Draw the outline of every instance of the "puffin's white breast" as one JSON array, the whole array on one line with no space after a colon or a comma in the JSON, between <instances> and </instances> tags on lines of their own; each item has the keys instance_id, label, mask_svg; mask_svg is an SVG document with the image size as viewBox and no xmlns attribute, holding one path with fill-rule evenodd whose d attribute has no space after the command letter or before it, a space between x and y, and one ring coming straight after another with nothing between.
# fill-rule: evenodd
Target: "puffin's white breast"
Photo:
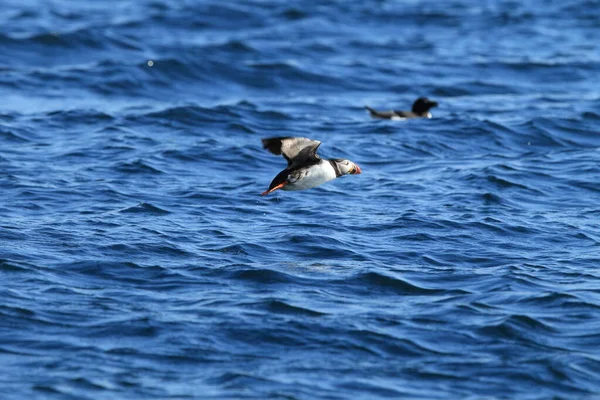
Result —
<instances>
[{"instance_id":1,"label":"puffin's white breast","mask_svg":"<svg viewBox=\"0 0 600 400\"><path fill-rule=\"evenodd\" d=\"M281 188L284 190L303 190L313 188L336 178L336 174L334 169L329 162L322 159L320 163L298 171L293 177L287 178L291 183Z\"/></svg>"}]
</instances>

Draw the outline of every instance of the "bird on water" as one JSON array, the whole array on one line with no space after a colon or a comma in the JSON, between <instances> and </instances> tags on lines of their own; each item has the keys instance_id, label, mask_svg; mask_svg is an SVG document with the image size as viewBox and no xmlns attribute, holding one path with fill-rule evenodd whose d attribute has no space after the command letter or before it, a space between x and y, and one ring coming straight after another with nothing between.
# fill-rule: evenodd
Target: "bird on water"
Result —
<instances>
[{"instance_id":1,"label":"bird on water","mask_svg":"<svg viewBox=\"0 0 600 400\"><path fill-rule=\"evenodd\" d=\"M425 97L420 97L413 103L411 111L390 110L388 111L378 111L368 106L364 106L370 113L371 117L377 119L381 119L402 120L414 118L433 118L430 109L438 106L438 102L432 101Z\"/></svg>"}]
</instances>

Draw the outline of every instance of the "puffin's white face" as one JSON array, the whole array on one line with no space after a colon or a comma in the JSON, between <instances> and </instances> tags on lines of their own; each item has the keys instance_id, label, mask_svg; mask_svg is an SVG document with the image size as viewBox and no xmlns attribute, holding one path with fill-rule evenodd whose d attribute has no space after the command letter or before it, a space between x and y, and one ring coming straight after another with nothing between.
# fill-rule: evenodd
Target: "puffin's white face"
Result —
<instances>
[{"instance_id":1,"label":"puffin's white face","mask_svg":"<svg viewBox=\"0 0 600 400\"><path fill-rule=\"evenodd\" d=\"M354 174L361 174L361 170L359 166L349 160L345 159L337 159L336 162L340 171L341 175Z\"/></svg>"}]
</instances>

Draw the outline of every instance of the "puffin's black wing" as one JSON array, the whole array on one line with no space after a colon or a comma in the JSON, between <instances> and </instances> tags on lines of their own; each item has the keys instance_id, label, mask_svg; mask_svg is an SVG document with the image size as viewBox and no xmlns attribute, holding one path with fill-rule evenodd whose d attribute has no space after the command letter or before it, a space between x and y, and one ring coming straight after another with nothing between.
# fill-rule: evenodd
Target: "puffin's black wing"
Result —
<instances>
[{"instance_id":1,"label":"puffin's black wing","mask_svg":"<svg viewBox=\"0 0 600 400\"><path fill-rule=\"evenodd\" d=\"M375 118L386 119L390 119L396 116L396 112L391 110L389 111L378 111L368 106L364 106L370 113L371 117Z\"/></svg>"},{"instance_id":2,"label":"puffin's black wing","mask_svg":"<svg viewBox=\"0 0 600 400\"><path fill-rule=\"evenodd\" d=\"M289 162L288 169L292 171L295 170L311 166L312 165L317 164L321 161L320 157L315 153L322 142L316 141L311 141L315 143L309 145L301 150L296 157L295 157Z\"/></svg>"},{"instance_id":3,"label":"puffin's black wing","mask_svg":"<svg viewBox=\"0 0 600 400\"><path fill-rule=\"evenodd\" d=\"M288 167L292 164L293 160L306 148L312 148L312 155L318 157L316 154L316 150L322 142L302 137L276 137L274 138L266 138L262 139L263 147L275 155L282 155L288 163Z\"/></svg>"}]
</instances>

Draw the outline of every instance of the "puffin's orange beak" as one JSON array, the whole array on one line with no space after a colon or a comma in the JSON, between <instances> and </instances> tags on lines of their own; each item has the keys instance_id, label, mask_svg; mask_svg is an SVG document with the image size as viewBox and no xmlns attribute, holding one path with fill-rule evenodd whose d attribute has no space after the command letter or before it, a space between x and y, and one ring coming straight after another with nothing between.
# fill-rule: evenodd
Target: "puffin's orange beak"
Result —
<instances>
[{"instance_id":1,"label":"puffin's orange beak","mask_svg":"<svg viewBox=\"0 0 600 400\"><path fill-rule=\"evenodd\" d=\"M355 168L349 173L352 174L361 174L362 171L361 170L359 166L355 164Z\"/></svg>"}]
</instances>

